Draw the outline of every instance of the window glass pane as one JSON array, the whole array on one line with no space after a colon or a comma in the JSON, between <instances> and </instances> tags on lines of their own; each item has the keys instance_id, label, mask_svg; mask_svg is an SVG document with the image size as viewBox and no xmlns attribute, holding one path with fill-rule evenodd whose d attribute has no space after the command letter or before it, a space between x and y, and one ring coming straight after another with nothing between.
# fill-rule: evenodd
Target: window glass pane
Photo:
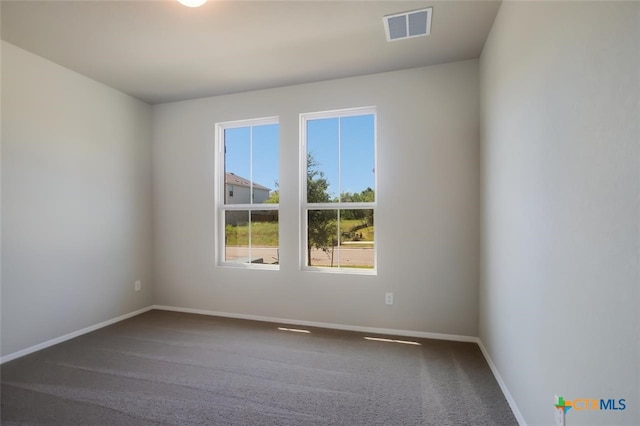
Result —
<instances>
[{"instance_id":1,"label":"window glass pane","mask_svg":"<svg viewBox=\"0 0 640 426\"><path fill-rule=\"evenodd\" d=\"M338 172L338 140L339 134L338 130L339 118L307 120L307 202L314 203L337 201L339 191Z\"/></svg>"},{"instance_id":2,"label":"window glass pane","mask_svg":"<svg viewBox=\"0 0 640 426\"><path fill-rule=\"evenodd\" d=\"M217 124L222 127L222 133L217 133L224 139L220 142L224 151L222 170L217 172L224 174L223 194L220 198L219 213L217 226L224 229L224 240L219 240L220 254L219 261L226 263L279 265L279 216L277 208L279 201L278 181L279 175L279 125L275 119L246 120L240 128L237 122L229 123L233 127L226 128L225 123ZM242 205L241 210L231 205Z\"/></svg>"},{"instance_id":3,"label":"window glass pane","mask_svg":"<svg viewBox=\"0 0 640 426\"><path fill-rule=\"evenodd\" d=\"M249 215L249 211L225 211L225 262L250 263Z\"/></svg>"},{"instance_id":4,"label":"window glass pane","mask_svg":"<svg viewBox=\"0 0 640 426\"><path fill-rule=\"evenodd\" d=\"M345 268L359 268L372 269L374 266L374 220L373 222L374 213L373 209L359 209L355 210L340 210L340 229L339 266Z\"/></svg>"},{"instance_id":5,"label":"window glass pane","mask_svg":"<svg viewBox=\"0 0 640 426\"><path fill-rule=\"evenodd\" d=\"M338 243L338 233L337 218L338 210L308 210L307 255L307 266L318 266L337 267L336 246Z\"/></svg>"},{"instance_id":6,"label":"window glass pane","mask_svg":"<svg viewBox=\"0 0 640 426\"><path fill-rule=\"evenodd\" d=\"M308 251L303 255L305 266L324 268L335 268L374 269L376 260L374 218L375 210L372 205L376 202L375 153L375 108L371 107L332 112L303 114L302 119L305 124L306 138L303 142L306 147L306 157L301 158L307 165L306 184L306 199L301 200L304 213L307 217L306 241L301 241ZM356 208L355 203L361 204L364 209ZM326 118L330 113L333 117Z\"/></svg>"},{"instance_id":7,"label":"window glass pane","mask_svg":"<svg viewBox=\"0 0 640 426\"><path fill-rule=\"evenodd\" d=\"M224 165L225 179L225 204L247 204L251 202L250 183L250 145L251 138L250 127L225 129L224 133L225 151L225 161Z\"/></svg>"},{"instance_id":8,"label":"window glass pane","mask_svg":"<svg viewBox=\"0 0 640 426\"><path fill-rule=\"evenodd\" d=\"M251 263L279 264L279 223L277 210L256 210L251 212Z\"/></svg>"},{"instance_id":9,"label":"window glass pane","mask_svg":"<svg viewBox=\"0 0 640 426\"><path fill-rule=\"evenodd\" d=\"M279 124L253 126L252 148L253 184L253 203L275 202L273 193L277 190L279 163Z\"/></svg>"},{"instance_id":10,"label":"window glass pane","mask_svg":"<svg viewBox=\"0 0 640 426\"><path fill-rule=\"evenodd\" d=\"M340 118L340 174L341 202L375 202L375 184L374 169L375 165L374 150L374 114Z\"/></svg>"}]
</instances>

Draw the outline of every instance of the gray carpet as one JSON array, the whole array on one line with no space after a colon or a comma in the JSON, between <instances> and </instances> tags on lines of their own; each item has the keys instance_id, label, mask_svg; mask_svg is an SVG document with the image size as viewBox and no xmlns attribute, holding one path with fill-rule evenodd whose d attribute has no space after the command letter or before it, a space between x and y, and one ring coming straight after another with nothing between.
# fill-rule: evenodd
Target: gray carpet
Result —
<instances>
[{"instance_id":1,"label":"gray carpet","mask_svg":"<svg viewBox=\"0 0 640 426\"><path fill-rule=\"evenodd\" d=\"M393 425L481 426L518 425L488 366L476 344L423 339L389 338L416 342L420 345L365 339L366 334L307 328L311 333L283 331L275 324L151 310L144 314L1 365L1 425L28 424L66 425Z\"/></svg>"}]
</instances>

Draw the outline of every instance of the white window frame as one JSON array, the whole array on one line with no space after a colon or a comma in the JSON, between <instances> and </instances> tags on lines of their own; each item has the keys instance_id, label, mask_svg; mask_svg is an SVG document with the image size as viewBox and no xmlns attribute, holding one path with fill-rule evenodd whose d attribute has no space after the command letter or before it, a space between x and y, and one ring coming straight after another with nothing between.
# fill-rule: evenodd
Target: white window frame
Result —
<instances>
[{"instance_id":1,"label":"white window frame","mask_svg":"<svg viewBox=\"0 0 640 426\"><path fill-rule=\"evenodd\" d=\"M372 269L364 268L349 268L337 267L309 266L307 257L308 249L308 241L307 237L308 227L308 210L372 209L375 218L378 203L377 158L377 108L373 106L361 107L300 114L300 122L299 126L300 136L300 159L299 163L300 189L299 199L300 207L300 257L299 262L303 271L311 271L327 273L366 275L377 275L377 238L378 232L374 232L374 264ZM374 125L374 185L375 197L374 202L346 203L341 202L331 203L307 203L307 121L320 119L352 117L352 116L373 115ZM341 194L340 179L339 174L338 194ZM378 226L375 219L374 223Z\"/></svg>"},{"instance_id":2,"label":"white window frame","mask_svg":"<svg viewBox=\"0 0 640 426\"><path fill-rule=\"evenodd\" d=\"M225 250L226 246L225 237L225 211L279 211L279 204L225 204L225 198L227 191L225 180L225 130L229 129L265 125L279 124L279 116L215 123L215 150L217 158L214 169L215 207L214 212L215 230L214 237L216 242L214 254L217 266L246 269L280 270L280 258L278 264L242 263L225 261ZM280 220L278 220L278 232L280 241ZM252 171L248 179L253 182ZM253 200L253 190L251 186L251 200ZM250 162L253 162L253 155L251 151ZM250 169L253 170L252 163Z\"/></svg>"}]
</instances>

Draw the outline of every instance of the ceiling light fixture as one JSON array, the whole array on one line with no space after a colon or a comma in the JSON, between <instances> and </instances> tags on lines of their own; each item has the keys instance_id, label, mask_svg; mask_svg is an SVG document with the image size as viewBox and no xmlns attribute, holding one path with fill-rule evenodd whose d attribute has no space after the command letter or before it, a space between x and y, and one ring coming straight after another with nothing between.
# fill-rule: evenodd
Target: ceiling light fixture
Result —
<instances>
[{"instance_id":1,"label":"ceiling light fixture","mask_svg":"<svg viewBox=\"0 0 640 426\"><path fill-rule=\"evenodd\" d=\"M176 0L180 3L185 6L194 8L197 7L202 6L208 0Z\"/></svg>"}]
</instances>

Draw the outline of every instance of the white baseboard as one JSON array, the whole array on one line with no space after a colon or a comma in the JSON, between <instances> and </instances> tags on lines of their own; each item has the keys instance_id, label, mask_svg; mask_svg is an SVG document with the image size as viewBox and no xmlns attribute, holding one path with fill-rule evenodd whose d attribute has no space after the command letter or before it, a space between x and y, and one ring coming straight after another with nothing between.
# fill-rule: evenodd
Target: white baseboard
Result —
<instances>
[{"instance_id":1,"label":"white baseboard","mask_svg":"<svg viewBox=\"0 0 640 426\"><path fill-rule=\"evenodd\" d=\"M319 322L298 320L261 316L223 312L158 305L153 305L152 309L214 316L277 323L291 325L324 328L387 335L456 341L477 343L478 337L459 335L422 332L409 330L390 329L358 326Z\"/></svg>"},{"instance_id":2,"label":"white baseboard","mask_svg":"<svg viewBox=\"0 0 640 426\"><path fill-rule=\"evenodd\" d=\"M96 330L113 324L132 317L143 313L153 309L152 305L147 307L134 311L100 323L82 329L41 343L24 349L4 356L0 358L0 364L13 360L32 353L71 339Z\"/></svg>"},{"instance_id":3,"label":"white baseboard","mask_svg":"<svg viewBox=\"0 0 640 426\"><path fill-rule=\"evenodd\" d=\"M515 402L506 385L502 379L497 368L493 362L488 352L481 341L478 337L477 342L481 351L485 358L508 403L517 421L520 426L527 426L526 422Z\"/></svg>"}]
</instances>

